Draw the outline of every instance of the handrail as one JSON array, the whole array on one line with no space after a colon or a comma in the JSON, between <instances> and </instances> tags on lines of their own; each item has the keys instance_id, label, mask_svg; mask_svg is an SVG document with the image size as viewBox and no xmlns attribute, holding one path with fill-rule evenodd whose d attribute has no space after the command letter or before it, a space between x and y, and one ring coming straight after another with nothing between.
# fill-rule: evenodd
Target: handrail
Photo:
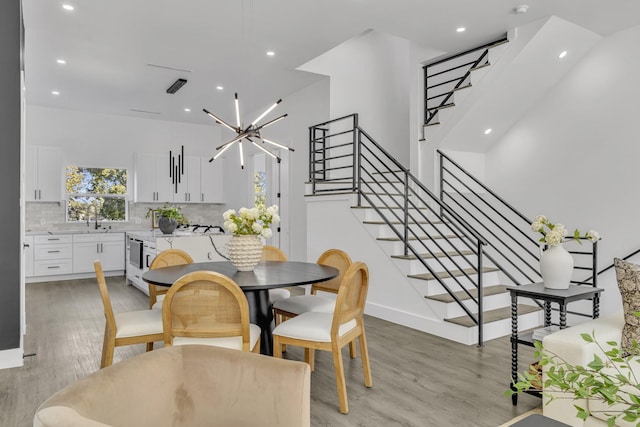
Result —
<instances>
[{"instance_id":1,"label":"handrail","mask_svg":"<svg viewBox=\"0 0 640 427\"><path fill-rule=\"evenodd\" d=\"M427 64L422 68L426 69L428 67L434 66L451 60L456 58L461 57L478 50L487 49L503 43L509 40L506 36L496 41L485 44L450 56L443 58L431 63Z\"/></svg>"},{"instance_id":2,"label":"handrail","mask_svg":"<svg viewBox=\"0 0 640 427\"><path fill-rule=\"evenodd\" d=\"M606 267L602 269L597 272L597 275L600 275L609 270L615 266L615 263L612 263ZM640 249L638 249L634 251L626 256L620 259L625 260L626 260L630 258L639 253L640 253Z\"/></svg>"}]
</instances>

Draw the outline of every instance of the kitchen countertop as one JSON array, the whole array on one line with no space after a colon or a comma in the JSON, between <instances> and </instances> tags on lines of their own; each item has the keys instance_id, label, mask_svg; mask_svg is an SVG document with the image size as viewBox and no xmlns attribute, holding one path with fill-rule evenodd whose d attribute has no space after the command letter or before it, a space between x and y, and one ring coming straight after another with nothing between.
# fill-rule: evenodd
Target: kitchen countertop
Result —
<instances>
[{"instance_id":1,"label":"kitchen countertop","mask_svg":"<svg viewBox=\"0 0 640 427\"><path fill-rule=\"evenodd\" d=\"M226 236L228 235L218 232L212 232L202 233L189 231L185 230L185 231L178 230L171 234L165 234L159 230L133 231L127 231L127 235L132 238L140 240L152 240L158 238L173 238L190 237L213 236Z\"/></svg>"}]
</instances>

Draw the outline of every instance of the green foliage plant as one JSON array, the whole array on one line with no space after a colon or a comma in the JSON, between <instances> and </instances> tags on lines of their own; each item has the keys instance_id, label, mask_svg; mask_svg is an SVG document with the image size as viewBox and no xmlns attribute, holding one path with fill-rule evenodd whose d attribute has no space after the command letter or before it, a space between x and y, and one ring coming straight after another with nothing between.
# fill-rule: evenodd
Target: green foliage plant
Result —
<instances>
[{"instance_id":1,"label":"green foliage plant","mask_svg":"<svg viewBox=\"0 0 640 427\"><path fill-rule=\"evenodd\" d=\"M176 220L178 224L184 224L188 223L187 218L181 213L181 208L177 206L173 206L166 203L163 207L155 208L149 208L145 217L149 218L152 214L155 211L159 217L163 217L168 219L172 219Z\"/></svg>"},{"instance_id":2,"label":"green foliage plant","mask_svg":"<svg viewBox=\"0 0 640 427\"><path fill-rule=\"evenodd\" d=\"M590 334L584 333L580 336L585 342L595 344L604 357L594 353L593 360L585 366L571 364L555 354L544 349L542 343L538 341L534 342L535 349L534 356L542 366L547 366L545 377L543 394L548 398L547 404L556 399L582 399L599 400L605 403L609 409L602 411L607 418L608 427L614 427L618 418L640 427L640 386L635 372L640 372L640 363L638 343L634 341L632 349L621 349L617 342L609 341L606 348L596 340L595 331ZM518 381L512 383L512 389L505 391L506 397L532 389L537 376L531 372L518 373ZM577 418L585 420L595 411L574 404Z\"/></svg>"}]
</instances>

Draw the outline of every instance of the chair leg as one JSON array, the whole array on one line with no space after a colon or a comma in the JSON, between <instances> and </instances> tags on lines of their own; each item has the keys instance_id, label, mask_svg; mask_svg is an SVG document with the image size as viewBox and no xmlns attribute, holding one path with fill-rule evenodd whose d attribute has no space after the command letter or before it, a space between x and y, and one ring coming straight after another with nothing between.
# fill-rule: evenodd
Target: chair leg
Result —
<instances>
[{"instance_id":1,"label":"chair leg","mask_svg":"<svg viewBox=\"0 0 640 427\"><path fill-rule=\"evenodd\" d=\"M105 340L103 346L103 357L101 367L102 368L112 365L115 346L115 338L110 331L105 330Z\"/></svg>"},{"instance_id":2,"label":"chair leg","mask_svg":"<svg viewBox=\"0 0 640 427\"><path fill-rule=\"evenodd\" d=\"M282 347L280 343L280 340L278 335L274 335L273 338L273 357L280 358L282 358Z\"/></svg>"},{"instance_id":3,"label":"chair leg","mask_svg":"<svg viewBox=\"0 0 640 427\"><path fill-rule=\"evenodd\" d=\"M357 356L357 351L355 339L349 343L350 357L351 359L355 359Z\"/></svg>"},{"instance_id":4,"label":"chair leg","mask_svg":"<svg viewBox=\"0 0 640 427\"><path fill-rule=\"evenodd\" d=\"M252 350L252 352L259 354L260 354L261 348L261 339L259 336L254 347Z\"/></svg>"},{"instance_id":5,"label":"chair leg","mask_svg":"<svg viewBox=\"0 0 640 427\"><path fill-rule=\"evenodd\" d=\"M332 346L332 350L334 362L334 366L336 379L336 383L338 395L340 412L344 414L347 414L349 410L347 397L346 382L345 384L344 370L342 358L341 349L334 343Z\"/></svg>"},{"instance_id":6,"label":"chair leg","mask_svg":"<svg viewBox=\"0 0 640 427\"><path fill-rule=\"evenodd\" d=\"M102 352L100 366L101 369L105 367L106 360L106 356L109 338L108 328L107 328L105 324L105 329L104 334Z\"/></svg>"},{"instance_id":7,"label":"chair leg","mask_svg":"<svg viewBox=\"0 0 640 427\"><path fill-rule=\"evenodd\" d=\"M311 372L313 372L315 367L315 350L311 348L305 348L304 353L304 358L305 362L309 364Z\"/></svg>"},{"instance_id":8,"label":"chair leg","mask_svg":"<svg viewBox=\"0 0 640 427\"><path fill-rule=\"evenodd\" d=\"M148 352L153 350L154 343L152 342L148 342L146 345L146 351Z\"/></svg>"},{"instance_id":9,"label":"chair leg","mask_svg":"<svg viewBox=\"0 0 640 427\"><path fill-rule=\"evenodd\" d=\"M372 377L368 352L368 348L367 346L365 332L362 328L362 333L359 338L359 342L361 351L365 385L367 387L372 387L373 383L372 382Z\"/></svg>"}]
</instances>

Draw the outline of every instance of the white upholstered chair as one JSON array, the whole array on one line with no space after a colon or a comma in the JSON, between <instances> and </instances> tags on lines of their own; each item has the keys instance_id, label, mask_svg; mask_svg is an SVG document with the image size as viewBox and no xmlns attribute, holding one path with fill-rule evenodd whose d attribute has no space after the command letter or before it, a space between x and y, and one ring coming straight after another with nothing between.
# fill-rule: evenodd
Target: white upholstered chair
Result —
<instances>
[{"instance_id":1,"label":"white upholstered chair","mask_svg":"<svg viewBox=\"0 0 640 427\"><path fill-rule=\"evenodd\" d=\"M157 310L144 310L120 313L114 314L109 296L106 282L100 261L96 260L94 263L94 267L99 288L104 308L104 313L106 321L105 326L104 338L100 368L103 368L112 364L115 347L120 346L145 343L147 344L147 352L153 348L148 346L155 341L163 341L163 329L161 311Z\"/></svg>"},{"instance_id":2,"label":"white upholstered chair","mask_svg":"<svg viewBox=\"0 0 640 427\"><path fill-rule=\"evenodd\" d=\"M346 345L358 339L361 353L365 387L373 386L363 319L364 308L368 289L368 269L365 263L359 262L354 262L345 273L338 292L334 313L309 312L303 313L278 325L273 331L274 343L274 357L282 357L282 344L305 347L305 359L313 372L314 364L312 349L331 351L333 356L340 412L347 414L349 410L341 350Z\"/></svg>"},{"instance_id":3,"label":"white upholstered chair","mask_svg":"<svg viewBox=\"0 0 640 427\"><path fill-rule=\"evenodd\" d=\"M260 352L260 327L250 323L248 303L246 297L240 287L231 279L221 274L210 271L196 271L184 275L171 286L164 299L162 313L165 346L192 344L209 345L245 351Z\"/></svg>"}]
</instances>

